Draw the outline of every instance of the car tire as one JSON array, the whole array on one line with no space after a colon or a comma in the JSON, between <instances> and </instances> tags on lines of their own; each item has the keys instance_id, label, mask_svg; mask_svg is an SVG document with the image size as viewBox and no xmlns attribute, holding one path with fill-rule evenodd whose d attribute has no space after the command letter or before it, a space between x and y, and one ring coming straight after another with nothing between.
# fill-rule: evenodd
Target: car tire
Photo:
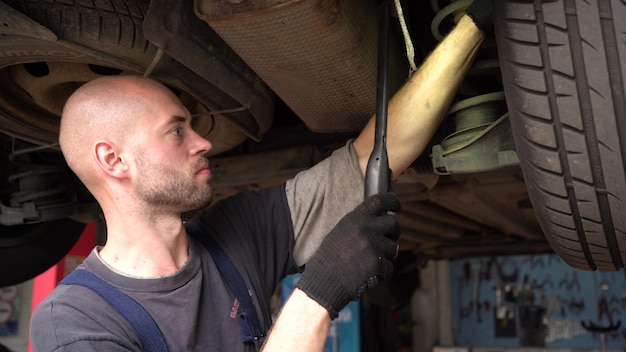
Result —
<instances>
[{"instance_id":1,"label":"car tire","mask_svg":"<svg viewBox=\"0 0 626 352\"><path fill-rule=\"evenodd\" d=\"M85 228L85 224L65 219L36 224L12 226L8 227L0 226L2 233L0 237L0 287L6 287L26 281L37 276L61 260L77 241Z\"/></svg>"},{"instance_id":2,"label":"car tire","mask_svg":"<svg viewBox=\"0 0 626 352\"><path fill-rule=\"evenodd\" d=\"M40 145L52 144L57 141L59 116L65 101L74 90L87 81L105 75L143 74L150 70L150 77L160 81L168 86L176 93L191 112L200 114L212 111L239 108L243 105L242 98L234 95L231 81L252 86L249 92L263 98L269 95L266 89L258 84L259 79L244 63L234 62L229 48L218 46L222 42L206 44L216 46L215 51L223 55L209 58L224 63L225 70L220 77L211 77L216 83L209 82L168 55L160 55L158 48L150 43L143 35L143 22L151 0L109 0L93 2L77 2L30 0L5 0L6 4L35 21L56 35L57 40L28 36L0 35L0 84L4 88L0 92L0 132ZM212 155L226 151L245 141L249 135L259 134L260 124L267 125L266 119L271 119L271 108L260 111L245 110L230 114L220 114L197 120L196 131L213 142ZM264 105L272 106L273 100Z\"/></svg>"},{"instance_id":3,"label":"car tire","mask_svg":"<svg viewBox=\"0 0 626 352\"><path fill-rule=\"evenodd\" d=\"M544 234L554 251L572 267L585 270L615 271L623 267L626 260L626 104L624 78L626 71L626 3L622 1L533 1L504 0L495 2L495 30L507 104L510 112L512 129L524 177L535 212Z\"/></svg>"}]
</instances>

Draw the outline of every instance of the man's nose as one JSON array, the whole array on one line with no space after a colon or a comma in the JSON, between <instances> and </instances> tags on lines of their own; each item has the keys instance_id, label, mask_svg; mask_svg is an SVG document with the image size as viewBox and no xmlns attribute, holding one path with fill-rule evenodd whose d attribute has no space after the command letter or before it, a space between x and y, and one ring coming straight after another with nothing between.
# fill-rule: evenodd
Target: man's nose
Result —
<instances>
[{"instance_id":1,"label":"man's nose","mask_svg":"<svg viewBox=\"0 0 626 352\"><path fill-rule=\"evenodd\" d=\"M198 153L199 154L206 154L212 149L212 145L211 142L194 131L195 145L195 152L194 154Z\"/></svg>"}]
</instances>

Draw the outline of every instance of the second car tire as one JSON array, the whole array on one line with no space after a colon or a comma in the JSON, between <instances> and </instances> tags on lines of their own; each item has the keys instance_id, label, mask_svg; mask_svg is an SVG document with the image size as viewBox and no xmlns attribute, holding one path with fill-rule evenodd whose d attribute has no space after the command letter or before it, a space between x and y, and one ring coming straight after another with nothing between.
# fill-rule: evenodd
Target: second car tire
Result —
<instances>
[{"instance_id":1,"label":"second car tire","mask_svg":"<svg viewBox=\"0 0 626 352\"><path fill-rule=\"evenodd\" d=\"M626 3L617 0L581 1L562 0L556 1L531 1L503 0L495 2L496 34L506 97L518 154L531 200L544 234L556 253L573 267L586 270L615 271L625 266L626 258L626 103L624 79L626 75Z\"/></svg>"}]
</instances>

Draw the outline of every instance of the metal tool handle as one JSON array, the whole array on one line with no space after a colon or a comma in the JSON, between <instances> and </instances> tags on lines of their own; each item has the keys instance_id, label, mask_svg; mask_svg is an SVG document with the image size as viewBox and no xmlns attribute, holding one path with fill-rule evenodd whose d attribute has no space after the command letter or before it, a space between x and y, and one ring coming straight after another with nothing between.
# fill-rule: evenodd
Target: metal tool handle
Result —
<instances>
[{"instance_id":1,"label":"metal tool handle","mask_svg":"<svg viewBox=\"0 0 626 352\"><path fill-rule=\"evenodd\" d=\"M386 146L388 92L387 88L388 84L389 21L390 15L388 1L384 1L380 4L379 17L378 60L377 71L377 105L374 146L368 162L365 178L365 197L377 194L385 193L389 192L391 177L391 172L389 168ZM393 297L387 286L380 284L371 288L366 292L370 301L385 304L389 304L389 298Z\"/></svg>"},{"instance_id":2,"label":"metal tool handle","mask_svg":"<svg viewBox=\"0 0 626 352\"><path fill-rule=\"evenodd\" d=\"M388 108L389 46L389 21L390 15L388 1L383 1L380 5L379 16L377 82L377 108L375 124L375 137L374 146L368 162L365 178L365 197L377 194L389 192L391 177L391 171L389 167L386 145L387 120Z\"/></svg>"}]
</instances>

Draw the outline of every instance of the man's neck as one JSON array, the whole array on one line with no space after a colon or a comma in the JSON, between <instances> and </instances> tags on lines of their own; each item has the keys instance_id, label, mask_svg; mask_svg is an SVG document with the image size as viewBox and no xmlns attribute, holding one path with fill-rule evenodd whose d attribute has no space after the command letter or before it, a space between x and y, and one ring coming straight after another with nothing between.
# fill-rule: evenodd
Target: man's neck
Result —
<instances>
[{"instance_id":1,"label":"man's neck","mask_svg":"<svg viewBox=\"0 0 626 352\"><path fill-rule=\"evenodd\" d=\"M141 221L136 219L131 222L122 220L116 223L110 223L107 218L107 241L100 252L101 259L108 265L119 272L132 277L155 278L173 274L183 267L189 256L189 243L182 221L178 218L162 219L158 221Z\"/></svg>"}]
</instances>

